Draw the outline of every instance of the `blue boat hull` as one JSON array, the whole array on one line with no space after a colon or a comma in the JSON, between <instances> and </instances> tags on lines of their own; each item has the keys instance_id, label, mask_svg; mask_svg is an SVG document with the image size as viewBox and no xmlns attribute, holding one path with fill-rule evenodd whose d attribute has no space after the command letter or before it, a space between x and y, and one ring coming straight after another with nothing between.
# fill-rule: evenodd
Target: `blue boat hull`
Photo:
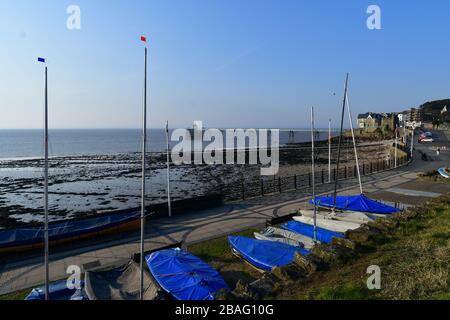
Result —
<instances>
[{"instance_id":1,"label":"blue boat hull","mask_svg":"<svg viewBox=\"0 0 450 320\"><path fill-rule=\"evenodd\" d=\"M336 207L334 201L334 197L317 197L315 202L316 206L327 208L335 208L339 210L350 211L355 211L376 214L392 214L400 211L399 209L388 205L383 204L369 198L364 195L360 195L356 196L338 196L336 199ZM310 200L310 204L314 204L314 200Z\"/></svg>"},{"instance_id":2,"label":"blue boat hull","mask_svg":"<svg viewBox=\"0 0 450 320\"><path fill-rule=\"evenodd\" d=\"M101 236L102 235L121 232L138 228L140 221L138 212L132 212L85 219L51 224L49 230L49 241L51 246L59 245L83 239ZM44 234L43 228L30 228L26 229L22 229L4 230L0 231L0 253L15 253L39 249L43 247Z\"/></svg>"},{"instance_id":3,"label":"blue boat hull","mask_svg":"<svg viewBox=\"0 0 450 320\"><path fill-rule=\"evenodd\" d=\"M62 281L58 282L49 284L49 300L88 300L84 293L84 283L82 280L80 284L81 289L77 290L78 289L68 289L66 281ZM45 290L42 286L41 288L37 288L32 290L29 295L24 300L31 301L36 301L45 300Z\"/></svg>"},{"instance_id":4,"label":"blue boat hull","mask_svg":"<svg viewBox=\"0 0 450 320\"><path fill-rule=\"evenodd\" d=\"M295 221L291 221L281 226L282 228L308 237L314 239L314 226ZM332 231L317 227L316 229L317 239L319 242L329 244L327 243L331 243L333 237L340 238L344 238L344 234Z\"/></svg>"},{"instance_id":5,"label":"blue boat hull","mask_svg":"<svg viewBox=\"0 0 450 320\"><path fill-rule=\"evenodd\" d=\"M146 261L149 268L150 272L161 288L178 300L184 301L197 300L213 300L216 293L222 289L229 290L228 286L218 272L197 257L189 253L178 248L173 248L152 253L146 257Z\"/></svg>"},{"instance_id":6,"label":"blue boat hull","mask_svg":"<svg viewBox=\"0 0 450 320\"><path fill-rule=\"evenodd\" d=\"M260 270L270 271L274 268L284 266L290 264L293 260L296 253L304 255L308 255L309 251L303 248L293 246L278 242L259 240L243 237L235 236L237 237L230 236L228 239L229 243L235 252L236 252L251 264Z\"/></svg>"}]
</instances>

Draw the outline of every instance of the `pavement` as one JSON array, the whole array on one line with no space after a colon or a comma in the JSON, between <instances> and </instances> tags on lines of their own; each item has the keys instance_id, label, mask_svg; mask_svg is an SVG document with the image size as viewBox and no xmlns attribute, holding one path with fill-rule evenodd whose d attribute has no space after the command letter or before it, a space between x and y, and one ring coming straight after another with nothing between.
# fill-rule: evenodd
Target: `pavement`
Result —
<instances>
[{"instance_id":1,"label":"pavement","mask_svg":"<svg viewBox=\"0 0 450 320\"><path fill-rule=\"evenodd\" d=\"M182 216L151 221L146 227L145 251L149 251L182 242L184 246L252 228L263 227L268 219L285 216L301 208L308 208L311 190L305 189L230 203L218 208L188 213ZM450 143L444 132L434 132L437 138L435 143L416 145L414 160L411 164L392 170L376 173L362 178L364 192L372 198L388 203L400 203L401 208L417 205L430 199L450 192L450 184L444 184L417 180L417 174L450 165ZM68 278L66 271L69 266L75 265L80 267L82 271L118 266L128 261L133 254L139 252L139 233L129 233L71 245L60 248L51 248L50 257L50 277L52 281ZM0 258L0 295L41 285L44 281L44 268L42 254L23 254L16 256ZM359 188L357 179L351 179L340 182L339 193L343 195L358 194ZM434 154L437 146L446 148L432 161L422 161L418 151ZM316 187L318 194L331 194L334 185L327 184Z\"/></svg>"}]
</instances>

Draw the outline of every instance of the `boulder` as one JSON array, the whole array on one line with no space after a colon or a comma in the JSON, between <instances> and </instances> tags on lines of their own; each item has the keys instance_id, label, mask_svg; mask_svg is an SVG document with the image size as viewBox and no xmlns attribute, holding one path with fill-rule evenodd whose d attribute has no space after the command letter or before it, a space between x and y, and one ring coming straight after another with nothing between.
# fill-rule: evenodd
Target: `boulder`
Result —
<instances>
[{"instance_id":1,"label":"boulder","mask_svg":"<svg viewBox=\"0 0 450 320\"><path fill-rule=\"evenodd\" d=\"M239 280L236 285L235 289L233 293L238 299L247 300L258 300L261 298L260 297L257 292L254 291L250 286L250 285L241 280Z\"/></svg>"},{"instance_id":2,"label":"boulder","mask_svg":"<svg viewBox=\"0 0 450 320\"><path fill-rule=\"evenodd\" d=\"M259 297L266 297L271 295L274 294L277 280L273 275L269 273L265 273L261 278L250 284L251 290L256 293Z\"/></svg>"},{"instance_id":3,"label":"boulder","mask_svg":"<svg viewBox=\"0 0 450 320\"><path fill-rule=\"evenodd\" d=\"M272 274L278 279L283 282L288 283L295 281L306 276L306 275L302 269L297 266L297 265L292 263L286 266L280 267L276 267L272 269Z\"/></svg>"},{"instance_id":4,"label":"boulder","mask_svg":"<svg viewBox=\"0 0 450 320\"><path fill-rule=\"evenodd\" d=\"M339 238L333 237L332 240L331 244L334 246L341 247L350 250L354 252L357 251L357 243L351 240L344 238Z\"/></svg>"},{"instance_id":5,"label":"boulder","mask_svg":"<svg viewBox=\"0 0 450 320\"><path fill-rule=\"evenodd\" d=\"M350 250L342 247L331 245L325 245L321 244L323 245L318 245L314 246L311 252L311 255L316 257L316 258L329 265L341 264L346 262L354 257L354 253Z\"/></svg>"},{"instance_id":6,"label":"boulder","mask_svg":"<svg viewBox=\"0 0 450 320\"><path fill-rule=\"evenodd\" d=\"M375 235L379 234L379 230L372 229L367 226L368 225L364 225L359 228L354 230L349 230L345 233L345 237L350 240L359 244L366 244L372 240Z\"/></svg>"},{"instance_id":7,"label":"boulder","mask_svg":"<svg viewBox=\"0 0 450 320\"><path fill-rule=\"evenodd\" d=\"M307 257L304 256L298 253L296 253L294 257L293 263L299 268L300 268L305 275L308 276L316 272L318 268L318 266L311 258Z\"/></svg>"},{"instance_id":8,"label":"boulder","mask_svg":"<svg viewBox=\"0 0 450 320\"><path fill-rule=\"evenodd\" d=\"M220 289L215 295L215 300L224 301L236 300L236 296L233 295L233 293L226 289Z\"/></svg>"}]
</instances>

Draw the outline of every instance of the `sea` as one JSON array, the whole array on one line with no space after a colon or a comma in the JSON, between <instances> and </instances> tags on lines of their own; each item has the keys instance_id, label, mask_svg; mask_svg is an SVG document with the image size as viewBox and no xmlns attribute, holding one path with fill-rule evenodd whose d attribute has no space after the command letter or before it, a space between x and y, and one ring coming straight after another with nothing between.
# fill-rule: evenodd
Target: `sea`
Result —
<instances>
[{"instance_id":1,"label":"sea","mask_svg":"<svg viewBox=\"0 0 450 320\"><path fill-rule=\"evenodd\" d=\"M98 212L140 207L141 173L141 164L139 160L141 149L141 131L137 129L126 129L70 130L49 130L49 154L51 159L49 172L50 186L49 208L51 221L74 218ZM0 228L11 226L12 221L23 223L42 222L43 140L43 130L0 130ZM237 179L241 179L244 169L248 177L259 170L254 168L238 166L172 166L170 172L172 201L214 194L220 186L233 184ZM166 201L167 193L167 175L165 163L149 161L151 168L147 177L148 191L146 197L149 203L162 203ZM148 152L160 153L166 151L166 133L164 129L150 129L148 133ZM292 143L303 143L311 140L310 130L280 130L280 146ZM327 140L329 130L318 130L315 137L319 140ZM171 141L171 147L175 146L179 141ZM211 142L203 142L204 147ZM335 136L337 132L333 131L331 135Z\"/></svg>"},{"instance_id":2,"label":"sea","mask_svg":"<svg viewBox=\"0 0 450 320\"><path fill-rule=\"evenodd\" d=\"M49 130L49 153L51 157L102 155L110 155L141 152L141 130L137 129L61 129L61 130ZM0 130L0 159L4 160L42 157L44 149L43 140L43 130ZM297 129L293 130L280 130L280 146L290 143L302 143L311 141L311 133L306 129ZM150 129L148 132L148 143L147 147L150 152L164 152L166 149L166 134L164 129ZM319 140L325 140L328 136L328 130L317 130L317 134L316 138ZM176 145L179 141L171 141L171 147ZM337 131L333 129L332 135L337 136ZM208 141L203 145L208 145Z\"/></svg>"}]
</instances>

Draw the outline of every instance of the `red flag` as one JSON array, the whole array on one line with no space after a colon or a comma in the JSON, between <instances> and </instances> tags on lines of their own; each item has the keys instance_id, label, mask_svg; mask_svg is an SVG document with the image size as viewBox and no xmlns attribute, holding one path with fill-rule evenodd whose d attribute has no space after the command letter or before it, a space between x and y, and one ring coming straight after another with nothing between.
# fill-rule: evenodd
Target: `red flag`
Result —
<instances>
[{"instance_id":1,"label":"red flag","mask_svg":"<svg viewBox=\"0 0 450 320\"><path fill-rule=\"evenodd\" d=\"M143 42L147 42L147 38L145 36L141 36L141 41Z\"/></svg>"}]
</instances>

